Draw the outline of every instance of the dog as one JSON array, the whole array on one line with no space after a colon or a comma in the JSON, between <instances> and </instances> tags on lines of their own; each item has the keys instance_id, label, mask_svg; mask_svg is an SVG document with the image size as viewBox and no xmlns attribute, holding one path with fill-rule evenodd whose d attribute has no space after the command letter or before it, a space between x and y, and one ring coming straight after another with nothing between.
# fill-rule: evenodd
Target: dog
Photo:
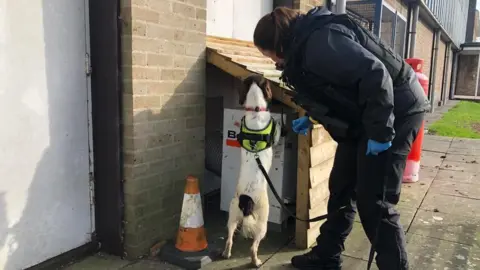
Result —
<instances>
[{"instance_id":1,"label":"dog","mask_svg":"<svg viewBox=\"0 0 480 270\"><path fill-rule=\"evenodd\" d=\"M234 233L239 225L241 227L240 233L246 238L254 239L250 250L252 264L258 267L262 264L257 255L259 244L266 234L267 230L269 211L269 200L267 190L268 186L265 178L258 166L256 159L258 155L267 173L272 165L273 153L272 146L277 145L280 139L281 127L271 116L268 106L272 98L272 92L268 81L259 75L251 75L244 80L243 88L239 90L239 104L245 107L245 112L242 122L241 127L254 131L265 130L271 130L270 142L267 147L257 152L247 148L244 144L249 144L249 139L242 140L239 134L239 140L242 146L241 153L241 166L235 194L229 206L229 216L227 225L228 229L228 236L222 256L230 259Z\"/></svg>"}]
</instances>

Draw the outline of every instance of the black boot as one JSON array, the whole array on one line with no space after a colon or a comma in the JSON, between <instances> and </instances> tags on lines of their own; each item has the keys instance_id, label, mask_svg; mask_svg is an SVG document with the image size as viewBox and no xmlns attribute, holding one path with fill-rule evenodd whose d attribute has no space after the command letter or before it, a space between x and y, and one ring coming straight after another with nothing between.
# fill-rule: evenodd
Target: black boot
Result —
<instances>
[{"instance_id":1,"label":"black boot","mask_svg":"<svg viewBox=\"0 0 480 270\"><path fill-rule=\"evenodd\" d=\"M312 250L307 253L302 255L294 256L291 260L291 265L297 269L302 269L307 270L305 269L328 270L341 270L342 261L341 257L331 258L322 258L318 255Z\"/></svg>"}]
</instances>

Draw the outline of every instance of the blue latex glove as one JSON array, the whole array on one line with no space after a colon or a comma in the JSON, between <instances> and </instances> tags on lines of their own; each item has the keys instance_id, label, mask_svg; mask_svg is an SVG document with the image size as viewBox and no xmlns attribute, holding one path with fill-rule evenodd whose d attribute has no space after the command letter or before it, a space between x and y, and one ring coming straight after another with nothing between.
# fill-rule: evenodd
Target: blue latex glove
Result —
<instances>
[{"instance_id":1,"label":"blue latex glove","mask_svg":"<svg viewBox=\"0 0 480 270\"><path fill-rule=\"evenodd\" d=\"M292 121L292 128L294 132L298 134L307 135L309 129L312 125L311 121L310 121L308 116L305 116L301 117Z\"/></svg>"},{"instance_id":2,"label":"blue latex glove","mask_svg":"<svg viewBox=\"0 0 480 270\"><path fill-rule=\"evenodd\" d=\"M367 150L366 155L378 155L378 154L387 150L392 146L392 143L390 142L384 143L380 143L376 141L372 140L369 139L367 145Z\"/></svg>"}]
</instances>

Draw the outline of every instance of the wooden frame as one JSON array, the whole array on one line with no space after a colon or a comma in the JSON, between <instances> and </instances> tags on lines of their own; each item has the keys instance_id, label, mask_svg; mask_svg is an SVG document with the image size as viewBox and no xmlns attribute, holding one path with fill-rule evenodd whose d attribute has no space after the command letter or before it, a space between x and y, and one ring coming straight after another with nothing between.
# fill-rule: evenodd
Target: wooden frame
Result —
<instances>
[{"instance_id":1,"label":"wooden frame","mask_svg":"<svg viewBox=\"0 0 480 270\"><path fill-rule=\"evenodd\" d=\"M92 66L91 82L92 92L92 113L94 161L94 173L96 238L101 245L101 250L114 255L123 256L123 188L122 177L123 165L121 151L122 140L121 117L121 85L122 75L120 71L120 16L120 0L89 0L89 7L91 60Z\"/></svg>"},{"instance_id":2,"label":"wooden frame","mask_svg":"<svg viewBox=\"0 0 480 270\"><path fill-rule=\"evenodd\" d=\"M335 154L336 144L320 124L305 136L298 136L297 188L296 213L299 218L308 219L327 213L328 185L328 179ZM274 98L286 105L299 111L299 115L304 115L304 111L295 105L284 92L289 90L283 87L279 79L279 72L275 70L273 64L270 60L259 55L254 45L250 42L218 37L207 37L207 61L225 72L237 78L242 79L252 74L261 74L270 81ZM300 221L296 221L295 235L296 239L296 246L301 249L307 249L314 243L317 236L322 222L308 223Z\"/></svg>"}]
</instances>

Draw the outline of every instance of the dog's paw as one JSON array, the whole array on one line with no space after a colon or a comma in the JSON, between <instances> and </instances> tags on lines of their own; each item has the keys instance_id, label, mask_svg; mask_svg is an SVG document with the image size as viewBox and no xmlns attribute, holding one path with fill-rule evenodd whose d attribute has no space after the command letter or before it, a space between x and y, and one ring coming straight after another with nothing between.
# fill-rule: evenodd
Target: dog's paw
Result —
<instances>
[{"instance_id":1,"label":"dog's paw","mask_svg":"<svg viewBox=\"0 0 480 270\"><path fill-rule=\"evenodd\" d=\"M256 267L258 268L259 267L262 265L262 261L261 260L257 258L258 259L252 260L252 264Z\"/></svg>"},{"instance_id":2,"label":"dog's paw","mask_svg":"<svg viewBox=\"0 0 480 270\"><path fill-rule=\"evenodd\" d=\"M229 259L231 256L231 251L229 250L224 250L222 254L222 257L226 259Z\"/></svg>"}]
</instances>

